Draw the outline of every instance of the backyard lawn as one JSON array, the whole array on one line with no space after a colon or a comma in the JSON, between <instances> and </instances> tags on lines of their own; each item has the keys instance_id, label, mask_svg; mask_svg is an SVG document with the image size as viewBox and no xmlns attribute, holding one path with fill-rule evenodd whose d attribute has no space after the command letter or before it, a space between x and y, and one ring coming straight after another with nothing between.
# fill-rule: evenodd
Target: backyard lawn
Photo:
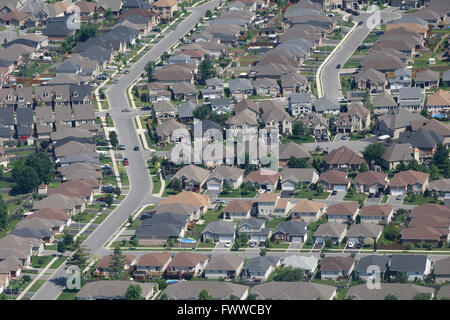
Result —
<instances>
[{"instance_id":1,"label":"backyard lawn","mask_svg":"<svg viewBox=\"0 0 450 320\"><path fill-rule=\"evenodd\" d=\"M53 258L53 256L49 255L45 255L47 256L32 256L31 262L31 266L34 268L43 268L48 265L48 264Z\"/></svg>"}]
</instances>

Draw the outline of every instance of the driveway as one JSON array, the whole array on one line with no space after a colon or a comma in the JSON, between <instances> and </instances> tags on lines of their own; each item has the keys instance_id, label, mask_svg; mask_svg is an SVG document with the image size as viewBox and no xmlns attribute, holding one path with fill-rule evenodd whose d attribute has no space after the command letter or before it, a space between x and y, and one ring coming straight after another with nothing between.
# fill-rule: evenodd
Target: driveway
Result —
<instances>
[{"instance_id":1,"label":"driveway","mask_svg":"<svg viewBox=\"0 0 450 320\"><path fill-rule=\"evenodd\" d=\"M382 196L378 197L380 198L371 197L373 198L367 198L365 203L368 204L377 204L381 202Z\"/></svg>"},{"instance_id":2,"label":"driveway","mask_svg":"<svg viewBox=\"0 0 450 320\"><path fill-rule=\"evenodd\" d=\"M280 193L280 197L283 198L291 198L293 196L294 192L295 191L283 191Z\"/></svg>"},{"instance_id":3,"label":"driveway","mask_svg":"<svg viewBox=\"0 0 450 320\"><path fill-rule=\"evenodd\" d=\"M401 205L403 202L403 195L400 200L397 200L397 196L390 196L387 203L391 205Z\"/></svg>"},{"instance_id":4,"label":"driveway","mask_svg":"<svg viewBox=\"0 0 450 320\"><path fill-rule=\"evenodd\" d=\"M298 251L302 248L303 244L303 242L301 243L296 243L292 242L287 250L288 251Z\"/></svg>"},{"instance_id":5,"label":"driveway","mask_svg":"<svg viewBox=\"0 0 450 320\"><path fill-rule=\"evenodd\" d=\"M336 195L334 195L334 196L330 194L330 195L327 199L327 200L338 201L343 201L343 199L345 196L346 192L342 191L338 191Z\"/></svg>"},{"instance_id":6,"label":"driveway","mask_svg":"<svg viewBox=\"0 0 450 320\"><path fill-rule=\"evenodd\" d=\"M221 242L217 243L214 249L213 248L213 252L220 251L226 252L230 251L231 247L225 247L225 243L219 243Z\"/></svg>"}]
</instances>

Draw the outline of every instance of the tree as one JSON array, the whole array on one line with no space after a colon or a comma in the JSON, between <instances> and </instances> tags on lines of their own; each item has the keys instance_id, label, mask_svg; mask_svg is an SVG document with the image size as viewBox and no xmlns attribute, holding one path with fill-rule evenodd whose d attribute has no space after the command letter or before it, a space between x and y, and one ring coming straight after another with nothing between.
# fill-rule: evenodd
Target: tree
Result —
<instances>
[{"instance_id":1,"label":"tree","mask_svg":"<svg viewBox=\"0 0 450 320\"><path fill-rule=\"evenodd\" d=\"M201 300L212 300L212 297L207 290L203 289L200 293L198 299Z\"/></svg>"},{"instance_id":2,"label":"tree","mask_svg":"<svg viewBox=\"0 0 450 320\"><path fill-rule=\"evenodd\" d=\"M365 149L363 152L363 155L367 162L370 163L373 161L380 166L381 162L381 157L384 153L386 149L383 143L375 143L373 144L369 144Z\"/></svg>"},{"instance_id":3,"label":"tree","mask_svg":"<svg viewBox=\"0 0 450 320\"><path fill-rule=\"evenodd\" d=\"M384 231L384 236L387 240L394 241L400 236L400 228L395 226L394 225L391 221L390 223L385 226Z\"/></svg>"},{"instance_id":4,"label":"tree","mask_svg":"<svg viewBox=\"0 0 450 320\"><path fill-rule=\"evenodd\" d=\"M288 167L291 168L307 168L308 166L308 162L306 158L297 158L293 156L291 156L288 163Z\"/></svg>"},{"instance_id":5,"label":"tree","mask_svg":"<svg viewBox=\"0 0 450 320\"><path fill-rule=\"evenodd\" d=\"M121 194L121 189L118 187L116 187L114 192L117 197L119 197Z\"/></svg>"},{"instance_id":6,"label":"tree","mask_svg":"<svg viewBox=\"0 0 450 320\"><path fill-rule=\"evenodd\" d=\"M7 226L8 215L8 211L6 203L3 199L2 195L0 193L0 230L5 230Z\"/></svg>"},{"instance_id":7,"label":"tree","mask_svg":"<svg viewBox=\"0 0 450 320\"><path fill-rule=\"evenodd\" d=\"M108 205L106 206L110 207L114 201L114 196L111 194L107 194L105 198L105 201L104 202Z\"/></svg>"},{"instance_id":8,"label":"tree","mask_svg":"<svg viewBox=\"0 0 450 320\"><path fill-rule=\"evenodd\" d=\"M205 15L207 18L211 18L213 15L212 11L208 9L205 13Z\"/></svg>"},{"instance_id":9,"label":"tree","mask_svg":"<svg viewBox=\"0 0 450 320\"><path fill-rule=\"evenodd\" d=\"M257 300L258 295L255 293L249 293L246 300Z\"/></svg>"},{"instance_id":10,"label":"tree","mask_svg":"<svg viewBox=\"0 0 450 320\"><path fill-rule=\"evenodd\" d=\"M116 148L116 147L118 143L118 137L116 132L115 131L111 131L109 134L110 142L113 147Z\"/></svg>"},{"instance_id":11,"label":"tree","mask_svg":"<svg viewBox=\"0 0 450 320\"><path fill-rule=\"evenodd\" d=\"M49 153L45 152L38 152L28 156L25 161L25 165L31 167L35 169L39 177L40 183L49 183L53 180L54 176L54 165L50 158Z\"/></svg>"},{"instance_id":12,"label":"tree","mask_svg":"<svg viewBox=\"0 0 450 320\"><path fill-rule=\"evenodd\" d=\"M267 250L268 249L262 248L260 250L260 256L266 256Z\"/></svg>"},{"instance_id":13,"label":"tree","mask_svg":"<svg viewBox=\"0 0 450 320\"><path fill-rule=\"evenodd\" d=\"M122 279L125 275L125 268L127 261L125 256L122 252L119 245L116 245L114 249L109 267L109 273L111 278L114 279Z\"/></svg>"},{"instance_id":14,"label":"tree","mask_svg":"<svg viewBox=\"0 0 450 320\"><path fill-rule=\"evenodd\" d=\"M369 170L369 169L366 163L363 162L360 166L360 170L358 171L362 172L365 172Z\"/></svg>"},{"instance_id":15,"label":"tree","mask_svg":"<svg viewBox=\"0 0 450 320\"><path fill-rule=\"evenodd\" d=\"M331 238L330 240L329 238L325 240L325 247L327 248L331 248L333 244Z\"/></svg>"},{"instance_id":16,"label":"tree","mask_svg":"<svg viewBox=\"0 0 450 320\"><path fill-rule=\"evenodd\" d=\"M276 276L274 277L274 281L299 281L303 279L304 277L304 270L300 268L294 268L290 266L284 267L286 266L282 266L276 269Z\"/></svg>"},{"instance_id":17,"label":"tree","mask_svg":"<svg viewBox=\"0 0 450 320\"><path fill-rule=\"evenodd\" d=\"M66 250L66 246L64 242L65 241L59 241L57 244L57 252L63 254Z\"/></svg>"},{"instance_id":18,"label":"tree","mask_svg":"<svg viewBox=\"0 0 450 320\"><path fill-rule=\"evenodd\" d=\"M431 295L430 293L426 293L422 292L424 293L418 293L414 296L413 300L431 300Z\"/></svg>"},{"instance_id":19,"label":"tree","mask_svg":"<svg viewBox=\"0 0 450 320\"><path fill-rule=\"evenodd\" d=\"M151 61L147 63L145 67L145 71L148 79L148 82L151 82L153 80L155 73L155 63L152 61Z\"/></svg>"},{"instance_id":20,"label":"tree","mask_svg":"<svg viewBox=\"0 0 450 320\"><path fill-rule=\"evenodd\" d=\"M130 285L127 289L126 293L125 294L125 298L128 300L141 300L143 299L141 295L142 293L142 289L140 285L136 284L132 285Z\"/></svg>"},{"instance_id":21,"label":"tree","mask_svg":"<svg viewBox=\"0 0 450 320\"><path fill-rule=\"evenodd\" d=\"M449 150L445 148L441 143L440 145L438 145L437 149L433 156L433 164L434 164L444 173L444 177L446 178L450 178L450 163L449 154Z\"/></svg>"},{"instance_id":22,"label":"tree","mask_svg":"<svg viewBox=\"0 0 450 320\"><path fill-rule=\"evenodd\" d=\"M397 296L393 295L394 294L389 294L383 299L386 300L398 300Z\"/></svg>"},{"instance_id":23,"label":"tree","mask_svg":"<svg viewBox=\"0 0 450 320\"><path fill-rule=\"evenodd\" d=\"M215 77L217 74L212 61L209 59L205 59L200 63L199 68L199 73L198 71L199 77L199 84L204 85L206 80Z\"/></svg>"},{"instance_id":24,"label":"tree","mask_svg":"<svg viewBox=\"0 0 450 320\"><path fill-rule=\"evenodd\" d=\"M406 283L408 281L408 277L404 271L399 271L396 273L395 280L397 282L402 283Z\"/></svg>"},{"instance_id":25,"label":"tree","mask_svg":"<svg viewBox=\"0 0 450 320\"><path fill-rule=\"evenodd\" d=\"M168 300L167 294L163 292L160 296L159 299L160 300Z\"/></svg>"},{"instance_id":26,"label":"tree","mask_svg":"<svg viewBox=\"0 0 450 320\"><path fill-rule=\"evenodd\" d=\"M33 167L26 166L22 161L21 163L17 164L12 171L12 176L16 183L16 191L20 193L26 193L30 192L38 187L40 183L39 175Z\"/></svg>"},{"instance_id":27,"label":"tree","mask_svg":"<svg viewBox=\"0 0 450 320\"><path fill-rule=\"evenodd\" d=\"M295 121L293 124L292 130L292 134L294 137L298 137L307 135L308 133L308 129L302 121Z\"/></svg>"},{"instance_id":28,"label":"tree","mask_svg":"<svg viewBox=\"0 0 450 320\"><path fill-rule=\"evenodd\" d=\"M82 270L88 265L89 251L85 246L76 245L78 246L78 247L72 256L68 258L67 263L65 263L69 266L71 265L75 265L77 266Z\"/></svg>"},{"instance_id":29,"label":"tree","mask_svg":"<svg viewBox=\"0 0 450 320\"><path fill-rule=\"evenodd\" d=\"M65 233L67 234L64 234L62 241L63 242L66 249L70 249L69 250L74 248L74 244L75 244L73 235L69 233Z\"/></svg>"},{"instance_id":30,"label":"tree","mask_svg":"<svg viewBox=\"0 0 450 320\"><path fill-rule=\"evenodd\" d=\"M211 110L209 106L205 104L204 104L197 107L193 110L193 117L200 120L204 120L209 119L209 118L211 114Z\"/></svg>"}]
</instances>

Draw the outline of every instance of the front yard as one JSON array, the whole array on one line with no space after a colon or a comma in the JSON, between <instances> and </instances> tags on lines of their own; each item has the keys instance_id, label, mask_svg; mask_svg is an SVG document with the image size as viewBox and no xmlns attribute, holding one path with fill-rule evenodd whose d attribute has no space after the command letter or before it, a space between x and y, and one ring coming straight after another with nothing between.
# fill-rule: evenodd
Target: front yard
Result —
<instances>
[{"instance_id":1,"label":"front yard","mask_svg":"<svg viewBox=\"0 0 450 320\"><path fill-rule=\"evenodd\" d=\"M324 192L319 193L318 191L312 190L297 190L294 195L293 198L313 199L327 199L330 194L330 192L322 191Z\"/></svg>"}]
</instances>

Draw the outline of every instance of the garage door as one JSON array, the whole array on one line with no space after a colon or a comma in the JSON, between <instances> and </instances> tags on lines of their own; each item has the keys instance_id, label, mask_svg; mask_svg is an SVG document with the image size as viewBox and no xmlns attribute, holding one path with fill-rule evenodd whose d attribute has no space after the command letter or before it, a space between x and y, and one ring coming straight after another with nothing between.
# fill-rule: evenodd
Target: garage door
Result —
<instances>
[{"instance_id":1,"label":"garage door","mask_svg":"<svg viewBox=\"0 0 450 320\"><path fill-rule=\"evenodd\" d=\"M322 237L317 237L316 240L316 242L320 244L324 242Z\"/></svg>"},{"instance_id":2,"label":"garage door","mask_svg":"<svg viewBox=\"0 0 450 320\"><path fill-rule=\"evenodd\" d=\"M404 194L404 190L392 189L391 190L391 194L394 196L400 196L398 195L403 196Z\"/></svg>"},{"instance_id":3,"label":"garage door","mask_svg":"<svg viewBox=\"0 0 450 320\"><path fill-rule=\"evenodd\" d=\"M444 198L446 199L450 199L450 193L444 193Z\"/></svg>"},{"instance_id":4,"label":"garage door","mask_svg":"<svg viewBox=\"0 0 450 320\"><path fill-rule=\"evenodd\" d=\"M291 239L293 243L301 243L302 241L302 237L292 237Z\"/></svg>"},{"instance_id":5,"label":"garage door","mask_svg":"<svg viewBox=\"0 0 450 320\"><path fill-rule=\"evenodd\" d=\"M333 189L335 191L346 191L346 186L344 185L335 185Z\"/></svg>"},{"instance_id":6,"label":"garage door","mask_svg":"<svg viewBox=\"0 0 450 320\"><path fill-rule=\"evenodd\" d=\"M219 191L220 189L220 185L218 184L208 184L208 190Z\"/></svg>"},{"instance_id":7,"label":"garage door","mask_svg":"<svg viewBox=\"0 0 450 320\"><path fill-rule=\"evenodd\" d=\"M231 241L234 239L231 237L227 237L223 236L219 238L219 242L226 242Z\"/></svg>"},{"instance_id":8,"label":"garage door","mask_svg":"<svg viewBox=\"0 0 450 320\"><path fill-rule=\"evenodd\" d=\"M294 185L288 183L284 183L283 185L282 183L282 190L285 191L294 191L295 187Z\"/></svg>"},{"instance_id":9,"label":"garage door","mask_svg":"<svg viewBox=\"0 0 450 320\"><path fill-rule=\"evenodd\" d=\"M375 187L370 187L369 189L369 193L376 193L377 192L377 188Z\"/></svg>"}]
</instances>

